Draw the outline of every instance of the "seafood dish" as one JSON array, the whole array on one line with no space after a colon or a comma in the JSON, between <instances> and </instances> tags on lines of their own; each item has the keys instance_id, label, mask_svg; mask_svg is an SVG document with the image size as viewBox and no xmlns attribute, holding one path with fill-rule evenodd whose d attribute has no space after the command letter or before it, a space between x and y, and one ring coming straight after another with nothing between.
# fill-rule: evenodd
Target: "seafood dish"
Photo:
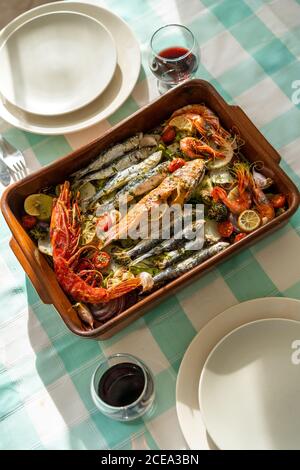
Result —
<instances>
[{"instance_id":1,"label":"seafood dish","mask_svg":"<svg viewBox=\"0 0 300 470\"><path fill-rule=\"evenodd\" d=\"M58 283L69 298L85 330L95 329L151 293L234 244L239 243L251 233L270 222L288 209L287 196L280 192L271 178L267 177L263 163L258 160L250 163L243 154L243 141L236 129L225 129L216 114L204 104L189 104L175 111L160 125L146 134L139 133L102 151L91 163L75 172L59 185L46 187L24 198L22 224L54 270Z\"/></svg>"}]
</instances>

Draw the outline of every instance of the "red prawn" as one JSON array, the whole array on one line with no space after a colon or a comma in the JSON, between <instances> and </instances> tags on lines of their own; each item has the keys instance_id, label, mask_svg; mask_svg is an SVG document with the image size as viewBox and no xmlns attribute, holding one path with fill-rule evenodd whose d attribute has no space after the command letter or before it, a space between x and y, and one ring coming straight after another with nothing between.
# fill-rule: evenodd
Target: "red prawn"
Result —
<instances>
[{"instance_id":1,"label":"red prawn","mask_svg":"<svg viewBox=\"0 0 300 470\"><path fill-rule=\"evenodd\" d=\"M78 248L81 231L80 224L80 211L77 200L77 197L71 205L71 198L69 182L65 182L62 188L59 196L54 205L52 212L50 228L50 238L53 251L53 255L54 267L58 282L66 293L72 296L74 300L93 304L103 302L107 302L123 295L133 290L141 285L141 280L137 278L123 281L119 284L111 288L95 287L102 280L102 276L100 272L92 266L89 269L88 262L84 267L85 269L80 269L80 255L85 251L96 251L100 255L98 248L92 245L88 245Z\"/></svg>"}]
</instances>

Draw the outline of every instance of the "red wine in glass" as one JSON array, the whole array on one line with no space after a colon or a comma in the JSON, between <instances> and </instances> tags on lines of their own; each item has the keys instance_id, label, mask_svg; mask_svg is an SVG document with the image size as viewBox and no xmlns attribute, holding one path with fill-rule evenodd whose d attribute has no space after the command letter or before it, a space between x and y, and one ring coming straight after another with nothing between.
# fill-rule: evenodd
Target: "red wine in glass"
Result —
<instances>
[{"instance_id":1,"label":"red wine in glass","mask_svg":"<svg viewBox=\"0 0 300 470\"><path fill-rule=\"evenodd\" d=\"M92 377L91 386L91 394L95 404L100 411L105 415L113 419L120 421L130 421L138 418L146 413L150 413L155 396L154 382L154 378L148 366L138 359L129 354L118 353L104 359L97 367Z\"/></svg>"},{"instance_id":2,"label":"red wine in glass","mask_svg":"<svg viewBox=\"0 0 300 470\"><path fill-rule=\"evenodd\" d=\"M158 80L158 90L161 94L176 85L192 77L197 70L200 56L199 46L192 32L186 26L178 24L170 24L160 27L151 37L148 49L148 63L151 70Z\"/></svg>"},{"instance_id":3,"label":"red wine in glass","mask_svg":"<svg viewBox=\"0 0 300 470\"><path fill-rule=\"evenodd\" d=\"M124 362L113 366L104 373L100 380L98 388L98 393L100 398L109 405L117 407L129 405L137 400L142 393L145 385L145 379L143 371L138 365L131 363Z\"/></svg>"},{"instance_id":4,"label":"red wine in glass","mask_svg":"<svg viewBox=\"0 0 300 470\"><path fill-rule=\"evenodd\" d=\"M161 81L165 82L166 84L173 85L190 78L197 69L198 65L198 61L196 56L186 48L178 46L174 46L162 50L152 59L151 69L155 76Z\"/></svg>"}]
</instances>

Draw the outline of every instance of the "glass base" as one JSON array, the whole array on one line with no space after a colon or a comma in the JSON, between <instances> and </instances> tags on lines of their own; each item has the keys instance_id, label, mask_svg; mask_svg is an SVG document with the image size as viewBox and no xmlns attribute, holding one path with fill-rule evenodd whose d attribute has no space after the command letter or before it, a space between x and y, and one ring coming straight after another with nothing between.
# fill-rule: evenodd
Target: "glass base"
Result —
<instances>
[{"instance_id":1,"label":"glass base","mask_svg":"<svg viewBox=\"0 0 300 470\"><path fill-rule=\"evenodd\" d=\"M192 75L187 78L186 79L174 84L169 84L160 80L157 80L157 89L160 95L161 95L172 89L177 86L181 84L194 78L194 75Z\"/></svg>"},{"instance_id":2,"label":"glass base","mask_svg":"<svg viewBox=\"0 0 300 470\"><path fill-rule=\"evenodd\" d=\"M157 80L157 88L160 95L161 95L165 93L176 86L177 85L169 85L159 80Z\"/></svg>"}]
</instances>

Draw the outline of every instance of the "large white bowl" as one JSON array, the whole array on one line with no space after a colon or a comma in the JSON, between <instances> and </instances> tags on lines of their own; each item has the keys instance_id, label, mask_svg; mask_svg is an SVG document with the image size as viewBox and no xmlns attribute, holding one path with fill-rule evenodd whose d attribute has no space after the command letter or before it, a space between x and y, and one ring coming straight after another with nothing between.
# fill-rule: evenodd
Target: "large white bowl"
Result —
<instances>
[{"instance_id":1,"label":"large white bowl","mask_svg":"<svg viewBox=\"0 0 300 470\"><path fill-rule=\"evenodd\" d=\"M40 6L28 11L15 19L0 32L0 47L12 31L26 21L36 16L54 11L70 11L83 13L101 22L110 32L114 38L117 50L117 63L116 70L112 79L105 91L97 98L86 106L74 112L58 116L41 116L25 112L13 105L8 100L0 99L0 117L12 125L23 130L40 134L53 135L72 133L85 129L107 118L121 106L131 93L137 81L140 69L141 59L139 44L135 36L127 24L119 17L105 8L92 4L70 1L60 1Z\"/></svg>"},{"instance_id":2,"label":"large white bowl","mask_svg":"<svg viewBox=\"0 0 300 470\"><path fill-rule=\"evenodd\" d=\"M177 378L176 387L176 407L179 423L185 439L192 450L202 450L215 449L216 447L207 432L203 421L202 410L200 409L198 396L199 382L203 368L208 356L218 342L228 334L242 325L258 320L269 318L283 318L300 321L300 300L278 297L266 297L252 300L237 304L227 309L208 322L198 333L193 340L186 351L180 366Z\"/></svg>"},{"instance_id":3,"label":"large white bowl","mask_svg":"<svg viewBox=\"0 0 300 470\"><path fill-rule=\"evenodd\" d=\"M265 450L300 449L300 367L295 360L295 346L300 339L300 322L291 320L274 318L252 322L240 327L229 334L219 342L208 356L201 375L199 386L199 400L202 416L208 432L217 446L223 450L247 450L256 449Z\"/></svg>"},{"instance_id":4,"label":"large white bowl","mask_svg":"<svg viewBox=\"0 0 300 470\"><path fill-rule=\"evenodd\" d=\"M68 11L56 11L37 16L24 22L11 33L3 44L0 50L0 92L11 103L27 112L43 115L53 116L75 111L91 102L105 90L112 78L116 67L117 59L116 48L111 34L101 23L93 18L81 13Z\"/></svg>"}]
</instances>

